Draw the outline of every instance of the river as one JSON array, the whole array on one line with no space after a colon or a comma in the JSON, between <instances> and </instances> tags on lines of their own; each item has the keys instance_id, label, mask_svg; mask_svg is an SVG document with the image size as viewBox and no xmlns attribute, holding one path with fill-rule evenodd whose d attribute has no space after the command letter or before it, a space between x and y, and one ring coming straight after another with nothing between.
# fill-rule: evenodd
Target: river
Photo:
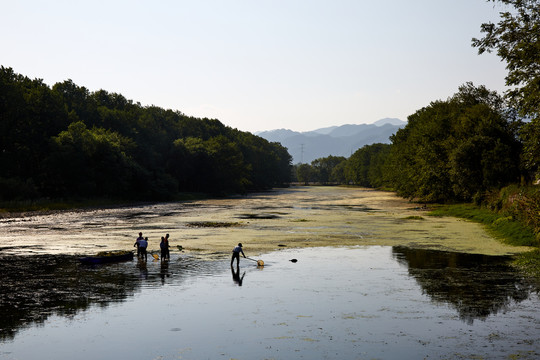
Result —
<instances>
[{"instance_id":1,"label":"river","mask_svg":"<svg viewBox=\"0 0 540 360\"><path fill-rule=\"evenodd\" d=\"M519 274L508 263L508 254L523 250L504 246L489 237L479 225L450 218L432 218L421 206L401 200L389 193L354 188L306 188L300 187L235 198L53 213L2 219L0 223L0 264L4 278L1 284L0 359L35 359L45 357L60 359L292 359L499 359L534 359L540 357L540 327L538 283ZM77 258L106 249L131 249L139 230L147 236L156 250L159 237L170 232L173 249L170 261L148 259L96 266L82 266ZM229 266L230 252L237 242L242 242L247 256L265 261L264 267L243 258L239 268Z\"/></svg>"}]
</instances>

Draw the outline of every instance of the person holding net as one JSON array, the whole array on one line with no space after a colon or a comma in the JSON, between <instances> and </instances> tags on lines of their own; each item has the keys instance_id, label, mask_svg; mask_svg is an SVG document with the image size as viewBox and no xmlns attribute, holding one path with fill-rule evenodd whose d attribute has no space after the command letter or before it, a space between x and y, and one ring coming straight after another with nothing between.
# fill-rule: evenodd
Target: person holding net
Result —
<instances>
[{"instance_id":1,"label":"person holding net","mask_svg":"<svg viewBox=\"0 0 540 360\"><path fill-rule=\"evenodd\" d=\"M240 243L233 249L231 261L231 266L232 268L235 258L237 262L237 268L239 265L240 257L240 253L242 254L245 259L246 257L242 248L242 243Z\"/></svg>"}]
</instances>

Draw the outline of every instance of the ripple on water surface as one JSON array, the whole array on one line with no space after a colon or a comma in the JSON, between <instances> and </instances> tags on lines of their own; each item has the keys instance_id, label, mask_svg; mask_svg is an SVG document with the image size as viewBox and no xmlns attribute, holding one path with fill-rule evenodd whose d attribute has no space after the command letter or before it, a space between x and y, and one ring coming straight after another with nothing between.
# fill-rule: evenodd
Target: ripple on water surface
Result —
<instances>
[{"instance_id":1,"label":"ripple on water surface","mask_svg":"<svg viewBox=\"0 0 540 360\"><path fill-rule=\"evenodd\" d=\"M280 359L301 358L312 359L359 358L409 359L426 358L535 358L540 354L537 336L540 331L540 320L537 314L538 286L516 273L506 265L506 258L376 246L335 248L289 249L262 255L266 267L257 267L254 263L242 258L240 269L230 268L228 258L219 258L209 261L197 257L174 254L170 262L153 261L141 262L136 261L92 267L81 266L72 256L38 256L1 259L10 275L2 283L2 313L1 326L0 359L32 359L46 353L57 359L129 358L134 359L259 359L267 358Z\"/></svg>"}]
</instances>

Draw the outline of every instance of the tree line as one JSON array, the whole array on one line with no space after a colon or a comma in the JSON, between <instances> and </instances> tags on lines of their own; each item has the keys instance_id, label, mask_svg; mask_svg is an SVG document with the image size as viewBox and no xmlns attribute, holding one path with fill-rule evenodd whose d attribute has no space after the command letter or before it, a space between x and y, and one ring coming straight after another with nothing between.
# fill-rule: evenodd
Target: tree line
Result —
<instances>
[{"instance_id":1,"label":"tree line","mask_svg":"<svg viewBox=\"0 0 540 360\"><path fill-rule=\"evenodd\" d=\"M0 66L0 201L46 198L89 198L96 197L126 199L171 199L181 192L199 192L217 195L266 189L287 184L290 180L292 158L285 148L278 143L272 143L260 137L225 126L218 120L186 116L178 111L168 110L155 106L142 106L118 94L101 90L93 92L68 80L49 87L40 79L32 79L16 73L10 68Z\"/></svg>"},{"instance_id":2,"label":"tree line","mask_svg":"<svg viewBox=\"0 0 540 360\"><path fill-rule=\"evenodd\" d=\"M484 87L467 83L459 88L458 92L445 101L435 101L409 116L407 125L390 137L391 144L377 144L367 145L359 149L348 158L331 156L314 160L311 164L295 164L296 180L305 183L314 182L324 184L333 183L392 189L404 197L429 202L466 201L481 199L490 191L515 183L532 179L533 172L526 165L524 145L520 134L527 123L518 117L516 112L506 107L502 97Z\"/></svg>"},{"instance_id":3,"label":"tree line","mask_svg":"<svg viewBox=\"0 0 540 360\"><path fill-rule=\"evenodd\" d=\"M408 124L390 137L391 144L375 144L366 146L358 150L347 159L331 157L318 159L311 163L295 165L296 180L301 182L338 183L390 188L404 197L433 202L482 200L489 192L514 183L529 184L540 179L540 45L540 0L490 0L502 3L506 10L500 13L501 19L497 24L489 23L480 25L484 38L472 40L472 46L478 48L479 54L495 51L506 62L508 72L506 83L510 88L503 96L484 87L466 83L459 88L457 93L445 100L434 101L408 117Z\"/></svg>"}]
</instances>

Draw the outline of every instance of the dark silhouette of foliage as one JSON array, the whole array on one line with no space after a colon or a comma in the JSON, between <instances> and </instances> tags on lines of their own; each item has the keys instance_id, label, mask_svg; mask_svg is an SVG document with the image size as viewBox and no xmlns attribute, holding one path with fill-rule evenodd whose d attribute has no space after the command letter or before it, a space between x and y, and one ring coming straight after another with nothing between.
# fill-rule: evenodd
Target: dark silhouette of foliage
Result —
<instances>
[{"instance_id":1,"label":"dark silhouette of foliage","mask_svg":"<svg viewBox=\"0 0 540 360\"><path fill-rule=\"evenodd\" d=\"M181 192L199 192L222 195L282 186L290 182L291 158L286 149L278 143L271 143L255 135L227 127L217 120L193 118L179 112L152 106L144 107L118 94L101 90L93 92L68 80L50 87L38 79L32 80L2 66L0 72L0 200L22 200L48 197L55 198L79 198L102 197L108 198L161 200L172 199Z\"/></svg>"},{"instance_id":2,"label":"dark silhouette of foliage","mask_svg":"<svg viewBox=\"0 0 540 360\"><path fill-rule=\"evenodd\" d=\"M384 185L384 175L386 159L390 149L390 145L388 144L376 143L378 144L367 145L354 152L345 164L344 172L346 180L349 183L355 184L368 187L380 187Z\"/></svg>"},{"instance_id":3,"label":"dark silhouette of foliage","mask_svg":"<svg viewBox=\"0 0 540 360\"><path fill-rule=\"evenodd\" d=\"M516 128L512 122L513 118L510 113L503 110L502 101L497 95L481 86L477 88L469 83L460 88L458 93L446 101L437 101L409 116L407 126L391 137L392 143L391 153L388 162L387 177L391 185L401 196L429 201L470 200L488 191L519 180L519 160L521 145L516 136Z\"/></svg>"}]
</instances>

